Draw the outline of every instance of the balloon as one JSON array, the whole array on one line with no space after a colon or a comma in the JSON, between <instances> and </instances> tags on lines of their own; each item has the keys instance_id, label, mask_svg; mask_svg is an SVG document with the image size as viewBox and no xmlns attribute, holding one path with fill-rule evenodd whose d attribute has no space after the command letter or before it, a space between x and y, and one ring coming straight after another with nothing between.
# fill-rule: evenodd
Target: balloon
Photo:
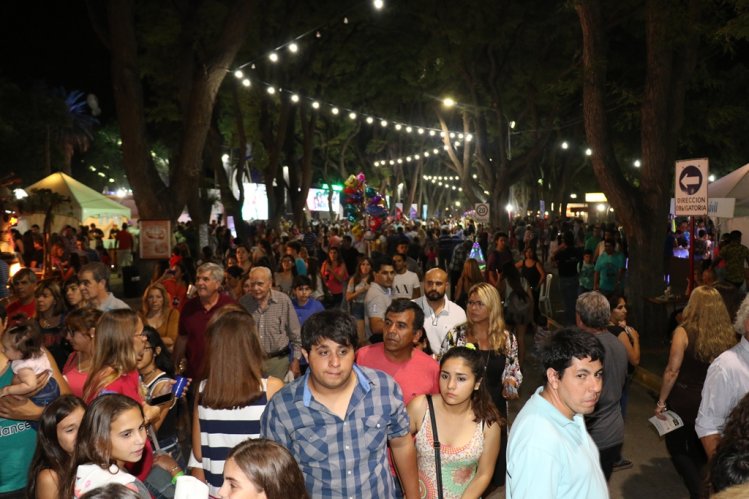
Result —
<instances>
[{"instance_id":1,"label":"balloon","mask_svg":"<svg viewBox=\"0 0 749 499\"><path fill-rule=\"evenodd\" d=\"M370 198L376 195L376 190L372 187L368 187L370 186L366 187L365 193L368 198Z\"/></svg>"}]
</instances>

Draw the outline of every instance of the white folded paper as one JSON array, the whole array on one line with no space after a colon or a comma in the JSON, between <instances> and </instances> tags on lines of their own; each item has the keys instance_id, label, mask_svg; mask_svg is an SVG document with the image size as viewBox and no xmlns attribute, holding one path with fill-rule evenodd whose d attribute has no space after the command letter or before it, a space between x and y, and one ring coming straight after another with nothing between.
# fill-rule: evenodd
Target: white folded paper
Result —
<instances>
[{"instance_id":1,"label":"white folded paper","mask_svg":"<svg viewBox=\"0 0 749 499\"><path fill-rule=\"evenodd\" d=\"M177 478L175 494L173 499L208 499L209 495L209 490L207 485L196 478L191 476L185 475Z\"/></svg>"},{"instance_id":2,"label":"white folded paper","mask_svg":"<svg viewBox=\"0 0 749 499\"><path fill-rule=\"evenodd\" d=\"M661 419L657 416L649 417L649 422L655 427L659 434L660 437L685 425L679 415L669 409L661 414L666 418Z\"/></svg>"}]
</instances>

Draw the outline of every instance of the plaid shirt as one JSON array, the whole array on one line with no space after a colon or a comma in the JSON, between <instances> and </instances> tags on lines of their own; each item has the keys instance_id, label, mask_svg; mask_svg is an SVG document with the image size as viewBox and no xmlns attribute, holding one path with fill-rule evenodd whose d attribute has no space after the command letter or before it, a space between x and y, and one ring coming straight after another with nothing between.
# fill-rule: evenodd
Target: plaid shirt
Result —
<instances>
[{"instance_id":1,"label":"plaid shirt","mask_svg":"<svg viewBox=\"0 0 749 499\"><path fill-rule=\"evenodd\" d=\"M271 354L288 347L292 349L294 359L299 359L301 355L301 341L299 320L290 298L282 292L271 290L266 310L260 309L258 302L248 294L239 299L239 303L253 316L261 344L266 354Z\"/></svg>"},{"instance_id":2,"label":"plaid shirt","mask_svg":"<svg viewBox=\"0 0 749 499\"><path fill-rule=\"evenodd\" d=\"M386 499L395 497L395 485L388 468L387 440L409 434L409 420L402 401L402 394L394 380L383 372L355 365L353 369L358 381L343 420L314 399L308 385L309 373L283 388L269 402L261 419L261 436L272 439L285 446L297 460L304 475L307 489L312 498L346 498L361 497Z\"/></svg>"}]
</instances>

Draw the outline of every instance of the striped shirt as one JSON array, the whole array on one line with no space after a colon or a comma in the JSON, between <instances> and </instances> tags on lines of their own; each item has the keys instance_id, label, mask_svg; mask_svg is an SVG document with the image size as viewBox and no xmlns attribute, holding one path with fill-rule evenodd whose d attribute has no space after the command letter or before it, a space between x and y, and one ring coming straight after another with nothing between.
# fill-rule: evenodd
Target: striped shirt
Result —
<instances>
[{"instance_id":1,"label":"striped shirt","mask_svg":"<svg viewBox=\"0 0 749 499\"><path fill-rule=\"evenodd\" d=\"M266 354L272 354L287 347L291 348L295 359L301 358L301 341L299 320L289 297L283 293L271 289L267 307L262 309L254 298L248 294L239 299L239 303L253 316L261 344Z\"/></svg>"},{"instance_id":2,"label":"striped shirt","mask_svg":"<svg viewBox=\"0 0 749 499\"><path fill-rule=\"evenodd\" d=\"M409 420L403 404L401 392L394 380L384 372L354 365L353 372L358 381L350 400L344 420L332 413L314 398L308 386L309 373L286 386L273 397L261 419L261 435L285 446L297 460L304 475L307 490L313 498L351 498L356 497L385 499L395 497L395 484L388 468L387 441L409 434Z\"/></svg>"},{"instance_id":3,"label":"striped shirt","mask_svg":"<svg viewBox=\"0 0 749 499\"><path fill-rule=\"evenodd\" d=\"M231 449L238 444L250 438L258 438L260 433L260 418L267 404L267 379L263 378L262 383L263 392L260 397L247 406L230 409L212 409L202 405L198 406L202 459L202 464L210 495L216 497L223 482L223 470L226 457ZM202 394L206 381L202 381L199 389Z\"/></svg>"}]
</instances>

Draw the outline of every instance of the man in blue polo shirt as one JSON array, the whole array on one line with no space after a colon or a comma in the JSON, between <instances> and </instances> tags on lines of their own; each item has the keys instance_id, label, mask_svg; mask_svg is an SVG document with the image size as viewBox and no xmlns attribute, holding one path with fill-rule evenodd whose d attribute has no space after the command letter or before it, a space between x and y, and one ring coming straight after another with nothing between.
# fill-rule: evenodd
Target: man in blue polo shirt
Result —
<instances>
[{"instance_id":1,"label":"man in blue polo shirt","mask_svg":"<svg viewBox=\"0 0 749 499\"><path fill-rule=\"evenodd\" d=\"M506 499L540 498L575 499L583 497L589 499L608 498L607 483L600 466L597 446L587 432L583 415L594 411L603 387L604 348L596 336L576 329L566 329L555 333L543 348L541 356L546 382L544 386L538 388L519 413L510 431L507 455Z\"/></svg>"}]
</instances>

